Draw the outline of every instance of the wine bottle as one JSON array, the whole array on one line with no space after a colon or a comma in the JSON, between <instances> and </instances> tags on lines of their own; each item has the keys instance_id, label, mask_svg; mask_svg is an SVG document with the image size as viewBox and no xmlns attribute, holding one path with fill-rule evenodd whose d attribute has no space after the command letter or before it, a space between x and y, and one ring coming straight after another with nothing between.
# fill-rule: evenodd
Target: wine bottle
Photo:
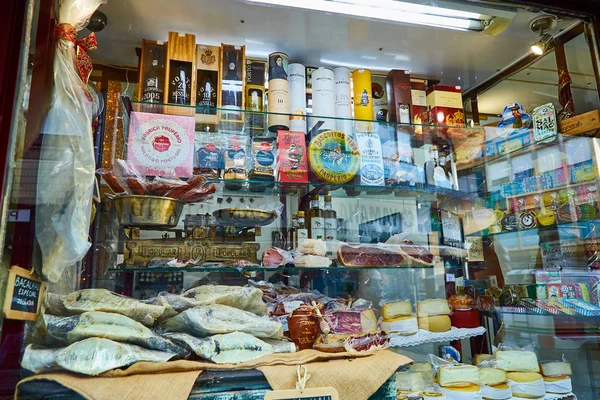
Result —
<instances>
[{"instance_id":1,"label":"wine bottle","mask_svg":"<svg viewBox=\"0 0 600 400\"><path fill-rule=\"evenodd\" d=\"M169 98L168 102L173 104L190 105L191 97L191 81L190 76L189 63L178 61L171 61L170 76L170 85Z\"/></svg>"},{"instance_id":2,"label":"wine bottle","mask_svg":"<svg viewBox=\"0 0 600 400\"><path fill-rule=\"evenodd\" d=\"M164 99L163 92L162 71L158 64L158 60L154 59L152 62L152 67L147 73L145 78L143 82L143 88L142 101L149 103L162 103Z\"/></svg>"}]
</instances>

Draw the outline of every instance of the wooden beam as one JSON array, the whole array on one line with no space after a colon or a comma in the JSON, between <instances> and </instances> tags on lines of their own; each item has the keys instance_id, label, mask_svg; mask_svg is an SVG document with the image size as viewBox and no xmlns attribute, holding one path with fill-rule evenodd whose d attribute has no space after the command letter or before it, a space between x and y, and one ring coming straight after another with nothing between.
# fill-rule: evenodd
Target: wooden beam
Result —
<instances>
[{"instance_id":1,"label":"wooden beam","mask_svg":"<svg viewBox=\"0 0 600 400\"><path fill-rule=\"evenodd\" d=\"M541 57L532 53L528 53L516 61L485 80L463 92L463 99L467 99L472 98L489 90L502 81L532 64ZM560 43L564 44L578 36L584 32L585 24L581 22L563 33L555 39ZM542 57L554 51L554 43L551 43L548 50Z\"/></svg>"}]
</instances>

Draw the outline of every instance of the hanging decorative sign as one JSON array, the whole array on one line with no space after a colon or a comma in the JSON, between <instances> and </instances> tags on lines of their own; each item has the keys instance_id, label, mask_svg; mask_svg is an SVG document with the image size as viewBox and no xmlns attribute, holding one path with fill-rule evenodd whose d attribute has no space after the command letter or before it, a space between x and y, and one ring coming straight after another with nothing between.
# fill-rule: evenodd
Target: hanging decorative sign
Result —
<instances>
[{"instance_id":1,"label":"hanging decorative sign","mask_svg":"<svg viewBox=\"0 0 600 400\"><path fill-rule=\"evenodd\" d=\"M132 112L127 151L127 163L137 166L144 175L192 177L194 149L195 123L194 117L166 115L138 112Z\"/></svg>"},{"instance_id":2,"label":"hanging decorative sign","mask_svg":"<svg viewBox=\"0 0 600 400\"><path fill-rule=\"evenodd\" d=\"M264 399L267 400L339 400L339 396L337 390L331 387L324 388L307 388L303 390L298 390L294 389L290 390L279 390L267 392Z\"/></svg>"},{"instance_id":3,"label":"hanging decorative sign","mask_svg":"<svg viewBox=\"0 0 600 400\"><path fill-rule=\"evenodd\" d=\"M3 311L4 317L8 319L29 320L35 320L40 312L41 305L41 301L45 287L44 283L28 270L17 266L11 266L9 273L5 301Z\"/></svg>"},{"instance_id":4,"label":"hanging decorative sign","mask_svg":"<svg viewBox=\"0 0 600 400\"><path fill-rule=\"evenodd\" d=\"M533 126L534 138L536 142L546 140L553 138L557 135L557 129L556 112L553 103L549 103L535 108L533 112Z\"/></svg>"},{"instance_id":5,"label":"hanging decorative sign","mask_svg":"<svg viewBox=\"0 0 600 400\"><path fill-rule=\"evenodd\" d=\"M532 122L531 116L525 113L524 107L517 103L511 103L504 108L502 115L502 120L498 123L497 128L498 136L505 138L527 132L531 128Z\"/></svg>"}]
</instances>

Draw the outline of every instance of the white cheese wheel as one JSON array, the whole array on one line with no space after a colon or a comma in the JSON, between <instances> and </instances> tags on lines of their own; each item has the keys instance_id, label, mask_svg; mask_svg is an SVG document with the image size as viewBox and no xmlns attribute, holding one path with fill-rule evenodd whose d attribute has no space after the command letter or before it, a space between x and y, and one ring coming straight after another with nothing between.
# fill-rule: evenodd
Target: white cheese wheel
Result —
<instances>
[{"instance_id":1,"label":"white cheese wheel","mask_svg":"<svg viewBox=\"0 0 600 400\"><path fill-rule=\"evenodd\" d=\"M398 302L393 302L387 303L383 305L381 310L383 319L387 320L392 319L403 316L412 316L412 304L407 301L402 301Z\"/></svg>"},{"instance_id":2,"label":"white cheese wheel","mask_svg":"<svg viewBox=\"0 0 600 400\"><path fill-rule=\"evenodd\" d=\"M504 400L508 399L512 397L512 391L507 383L492 386L482 385L481 388L482 395L484 399L495 400Z\"/></svg>"},{"instance_id":3,"label":"white cheese wheel","mask_svg":"<svg viewBox=\"0 0 600 400\"><path fill-rule=\"evenodd\" d=\"M417 317L423 317L439 315L449 315L451 311L449 307L448 303L446 299L427 299L417 303Z\"/></svg>"},{"instance_id":4,"label":"white cheese wheel","mask_svg":"<svg viewBox=\"0 0 600 400\"><path fill-rule=\"evenodd\" d=\"M436 391L424 391L419 393L419 397L421 397L425 400L446 400L446 395L443 393Z\"/></svg>"},{"instance_id":5,"label":"white cheese wheel","mask_svg":"<svg viewBox=\"0 0 600 400\"><path fill-rule=\"evenodd\" d=\"M439 315L438 316L422 317L418 317L418 328L432 332L448 332L451 328L451 321L448 315Z\"/></svg>"},{"instance_id":6,"label":"white cheese wheel","mask_svg":"<svg viewBox=\"0 0 600 400\"><path fill-rule=\"evenodd\" d=\"M545 396L546 391L543 378L540 374L531 372L510 372L507 374L508 382L514 397L536 398Z\"/></svg>"},{"instance_id":7,"label":"white cheese wheel","mask_svg":"<svg viewBox=\"0 0 600 400\"><path fill-rule=\"evenodd\" d=\"M531 351L510 350L508 351L497 351L495 355L497 367L506 371L515 372L539 372L539 366L537 357L535 353Z\"/></svg>"},{"instance_id":8,"label":"white cheese wheel","mask_svg":"<svg viewBox=\"0 0 600 400\"><path fill-rule=\"evenodd\" d=\"M404 316L391 319L384 319L380 322L380 326L381 330L392 333L396 333L400 335L412 335L417 333L419 328L418 325L417 318L412 316Z\"/></svg>"},{"instance_id":9,"label":"white cheese wheel","mask_svg":"<svg viewBox=\"0 0 600 400\"><path fill-rule=\"evenodd\" d=\"M568 375L563 377L544 377L544 383L546 393L566 394L572 392L572 384L571 379Z\"/></svg>"},{"instance_id":10,"label":"white cheese wheel","mask_svg":"<svg viewBox=\"0 0 600 400\"><path fill-rule=\"evenodd\" d=\"M436 390L446 395L447 400L482 400L482 393L478 385L473 384L465 387L446 387L438 386Z\"/></svg>"}]
</instances>

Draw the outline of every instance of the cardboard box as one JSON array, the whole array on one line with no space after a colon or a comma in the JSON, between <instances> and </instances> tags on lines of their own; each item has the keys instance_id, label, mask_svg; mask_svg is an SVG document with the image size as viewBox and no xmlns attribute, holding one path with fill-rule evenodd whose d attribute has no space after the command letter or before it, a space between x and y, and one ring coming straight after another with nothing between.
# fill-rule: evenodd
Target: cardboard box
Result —
<instances>
[{"instance_id":1,"label":"cardboard box","mask_svg":"<svg viewBox=\"0 0 600 400\"><path fill-rule=\"evenodd\" d=\"M559 132L565 135L579 135L584 136L599 137L600 135L595 132L600 129L600 110L594 110L565 120L563 120L558 122Z\"/></svg>"},{"instance_id":2,"label":"cardboard box","mask_svg":"<svg viewBox=\"0 0 600 400\"><path fill-rule=\"evenodd\" d=\"M265 125L266 115L262 113L266 111L264 105L265 86L267 63L264 61L252 60L246 59L246 78L245 99L246 109L249 111L254 111L257 113L245 112L246 126L258 134L265 129Z\"/></svg>"},{"instance_id":3,"label":"cardboard box","mask_svg":"<svg viewBox=\"0 0 600 400\"><path fill-rule=\"evenodd\" d=\"M197 62L196 83L197 87L196 94L196 106L205 108L196 108L196 124L202 124L217 125L217 109L221 101L220 78L219 62L220 58L220 46L197 45L196 51L197 55ZM202 132L206 129L200 129ZM210 130L215 132L215 129Z\"/></svg>"},{"instance_id":4,"label":"cardboard box","mask_svg":"<svg viewBox=\"0 0 600 400\"><path fill-rule=\"evenodd\" d=\"M427 111L426 86L425 82L411 81L411 93L412 109L411 107L412 115L412 124L428 124L429 119Z\"/></svg>"},{"instance_id":5,"label":"cardboard box","mask_svg":"<svg viewBox=\"0 0 600 400\"><path fill-rule=\"evenodd\" d=\"M388 101L388 113L390 122L412 123L411 108L412 104L411 83L409 71L399 70L391 70L386 77L386 86Z\"/></svg>"},{"instance_id":6,"label":"cardboard box","mask_svg":"<svg viewBox=\"0 0 600 400\"><path fill-rule=\"evenodd\" d=\"M463 109L462 95L460 86L448 86L434 85L427 90L427 106L429 110L430 123L442 126L465 126L465 115Z\"/></svg>"},{"instance_id":7,"label":"cardboard box","mask_svg":"<svg viewBox=\"0 0 600 400\"><path fill-rule=\"evenodd\" d=\"M165 114L188 115L193 116L196 113L194 107L196 103L196 40L195 35L175 32L169 32L167 47L166 78L165 83L165 102L179 104L179 106L165 107ZM176 97L182 99L181 102L175 100Z\"/></svg>"},{"instance_id":8,"label":"cardboard box","mask_svg":"<svg viewBox=\"0 0 600 400\"><path fill-rule=\"evenodd\" d=\"M138 101L147 102L153 102L152 99L148 99L148 93L144 99L144 88L147 84L146 79L151 79L155 78L148 75L153 66L152 64L154 60L159 61L157 66L161 72L159 79L159 83L160 87L157 93L153 94L158 97L159 103L163 103L165 100L164 88L165 74L165 68L167 53L167 44L161 41L143 40L142 42L142 50L140 58L138 94Z\"/></svg>"}]
</instances>

